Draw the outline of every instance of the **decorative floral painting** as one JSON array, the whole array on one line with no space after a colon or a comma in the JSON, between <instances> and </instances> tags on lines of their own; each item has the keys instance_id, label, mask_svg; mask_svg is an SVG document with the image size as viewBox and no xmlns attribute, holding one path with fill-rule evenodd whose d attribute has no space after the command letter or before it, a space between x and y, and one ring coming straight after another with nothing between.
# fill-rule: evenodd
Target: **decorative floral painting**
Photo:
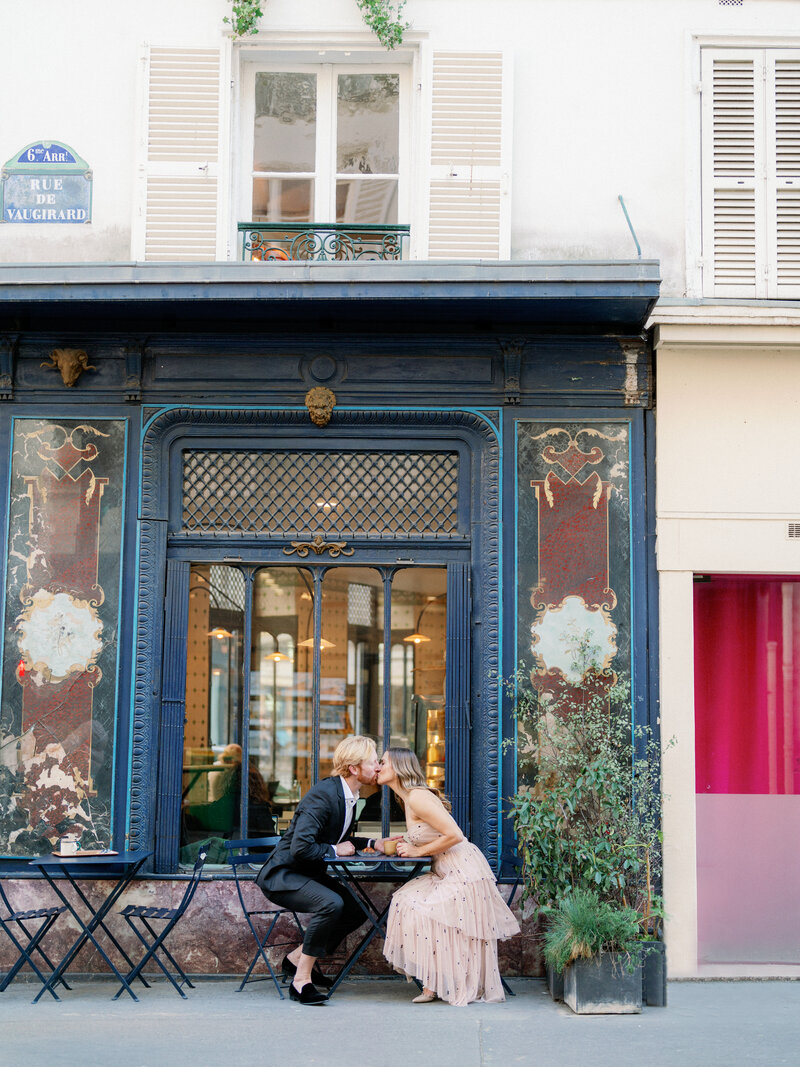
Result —
<instances>
[{"instance_id":1,"label":"decorative floral painting","mask_svg":"<svg viewBox=\"0 0 800 1067\"><path fill-rule=\"evenodd\" d=\"M125 436L125 422L16 419L14 425L11 471L0 734L0 855L36 855L51 849L63 833L75 833L84 849L111 845L112 784L117 684L119 592Z\"/></svg>"},{"instance_id":2,"label":"decorative floral painting","mask_svg":"<svg viewBox=\"0 0 800 1067\"><path fill-rule=\"evenodd\" d=\"M548 423L520 420L517 433L518 521L518 579L517 657L533 690L546 697L558 697L576 685L603 691L621 675L630 676L631 555L629 431L628 423ZM521 737L518 750L520 784L530 780L534 772L531 740Z\"/></svg>"}]
</instances>

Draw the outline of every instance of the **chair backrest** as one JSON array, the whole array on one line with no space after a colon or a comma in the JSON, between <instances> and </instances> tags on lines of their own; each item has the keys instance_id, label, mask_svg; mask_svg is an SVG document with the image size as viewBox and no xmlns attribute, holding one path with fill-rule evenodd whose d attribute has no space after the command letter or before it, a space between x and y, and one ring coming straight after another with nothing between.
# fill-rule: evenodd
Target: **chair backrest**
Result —
<instances>
[{"instance_id":1,"label":"chair backrest","mask_svg":"<svg viewBox=\"0 0 800 1067\"><path fill-rule=\"evenodd\" d=\"M247 863L264 863L280 841L280 836L272 836L226 840L225 845L228 856L228 862L233 868L235 873L238 866Z\"/></svg>"},{"instance_id":2,"label":"chair backrest","mask_svg":"<svg viewBox=\"0 0 800 1067\"><path fill-rule=\"evenodd\" d=\"M228 857L228 862L232 868L239 898L244 914L248 915L248 908L242 890L242 883L239 876L239 868L245 865L265 863L274 849L281 840L280 836L269 836L267 837L237 839L225 841Z\"/></svg>"},{"instance_id":3,"label":"chair backrest","mask_svg":"<svg viewBox=\"0 0 800 1067\"><path fill-rule=\"evenodd\" d=\"M501 857L500 870L501 877L512 873L514 877L511 891L506 902L509 907L514 900L522 879L523 865L522 859L513 847L508 847L503 850Z\"/></svg>"},{"instance_id":4,"label":"chair backrest","mask_svg":"<svg viewBox=\"0 0 800 1067\"><path fill-rule=\"evenodd\" d=\"M13 910L5 892L2 882L4 881L0 877L0 900L8 913L10 913L5 918L9 917L13 912Z\"/></svg>"},{"instance_id":5,"label":"chair backrest","mask_svg":"<svg viewBox=\"0 0 800 1067\"><path fill-rule=\"evenodd\" d=\"M185 892L181 902L176 910L175 921L184 913L196 891L206 859L208 850L204 845L200 850Z\"/></svg>"}]
</instances>

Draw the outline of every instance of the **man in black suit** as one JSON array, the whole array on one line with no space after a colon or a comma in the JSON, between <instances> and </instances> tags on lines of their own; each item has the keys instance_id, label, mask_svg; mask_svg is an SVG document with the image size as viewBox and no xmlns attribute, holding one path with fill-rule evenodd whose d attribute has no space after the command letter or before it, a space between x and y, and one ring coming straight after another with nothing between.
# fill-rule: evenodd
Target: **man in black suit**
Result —
<instances>
[{"instance_id":1,"label":"man in black suit","mask_svg":"<svg viewBox=\"0 0 800 1067\"><path fill-rule=\"evenodd\" d=\"M285 957L282 967L285 974L291 975L290 998L304 1004L323 1004L326 998L315 986L328 987L332 984L317 966L317 959L333 953L343 939L366 921L364 913L350 890L340 881L327 874L324 856L348 856L369 845L382 852L383 841L351 837L360 784L373 784L380 766L375 745L370 738L352 734L339 743L333 755L333 774L312 787L300 802L290 825L255 880L269 900L280 906L313 916L306 926L304 942Z\"/></svg>"}]
</instances>

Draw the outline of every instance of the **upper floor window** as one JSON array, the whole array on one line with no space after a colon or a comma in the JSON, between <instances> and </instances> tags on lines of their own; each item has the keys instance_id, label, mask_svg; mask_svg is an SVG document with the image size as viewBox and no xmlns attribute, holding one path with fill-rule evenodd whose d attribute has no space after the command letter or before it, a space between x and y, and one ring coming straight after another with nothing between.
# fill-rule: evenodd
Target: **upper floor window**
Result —
<instances>
[{"instance_id":1,"label":"upper floor window","mask_svg":"<svg viewBox=\"0 0 800 1067\"><path fill-rule=\"evenodd\" d=\"M246 97L252 112L244 124L252 139L247 153L251 163L245 194L251 222L390 224L406 221L407 205L403 202L406 156L404 131L407 123L407 72L400 68L369 69L325 64L314 67L297 65L284 69L250 67L246 81Z\"/></svg>"},{"instance_id":2,"label":"upper floor window","mask_svg":"<svg viewBox=\"0 0 800 1067\"><path fill-rule=\"evenodd\" d=\"M708 48L702 52L702 185L704 294L708 296L752 298L797 298L800 294L800 50Z\"/></svg>"}]
</instances>

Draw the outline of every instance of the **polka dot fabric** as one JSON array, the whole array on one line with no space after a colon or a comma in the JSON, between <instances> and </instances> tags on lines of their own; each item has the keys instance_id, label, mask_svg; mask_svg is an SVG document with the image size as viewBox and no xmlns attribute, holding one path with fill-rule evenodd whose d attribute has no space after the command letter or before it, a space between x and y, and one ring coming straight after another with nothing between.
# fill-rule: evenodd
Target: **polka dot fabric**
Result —
<instances>
[{"instance_id":1,"label":"polka dot fabric","mask_svg":"<svg viewBox=\"0 0 800 1067\"><path fill-rule=\"evenodd\" d=\"M399 972L416 979L450 1004L462 1006L474 1001L498 1002L505 1000L497 960L497 942L519 933L519 925L497 889L493 873L481 851L473 844L463 841L432 858L432 872L414 879L394 893L389 912L384 954L391 965ZM440 835L425 823L413 823L405 837L415 846L422 846Z\"/></svg>"}]
</instances>

